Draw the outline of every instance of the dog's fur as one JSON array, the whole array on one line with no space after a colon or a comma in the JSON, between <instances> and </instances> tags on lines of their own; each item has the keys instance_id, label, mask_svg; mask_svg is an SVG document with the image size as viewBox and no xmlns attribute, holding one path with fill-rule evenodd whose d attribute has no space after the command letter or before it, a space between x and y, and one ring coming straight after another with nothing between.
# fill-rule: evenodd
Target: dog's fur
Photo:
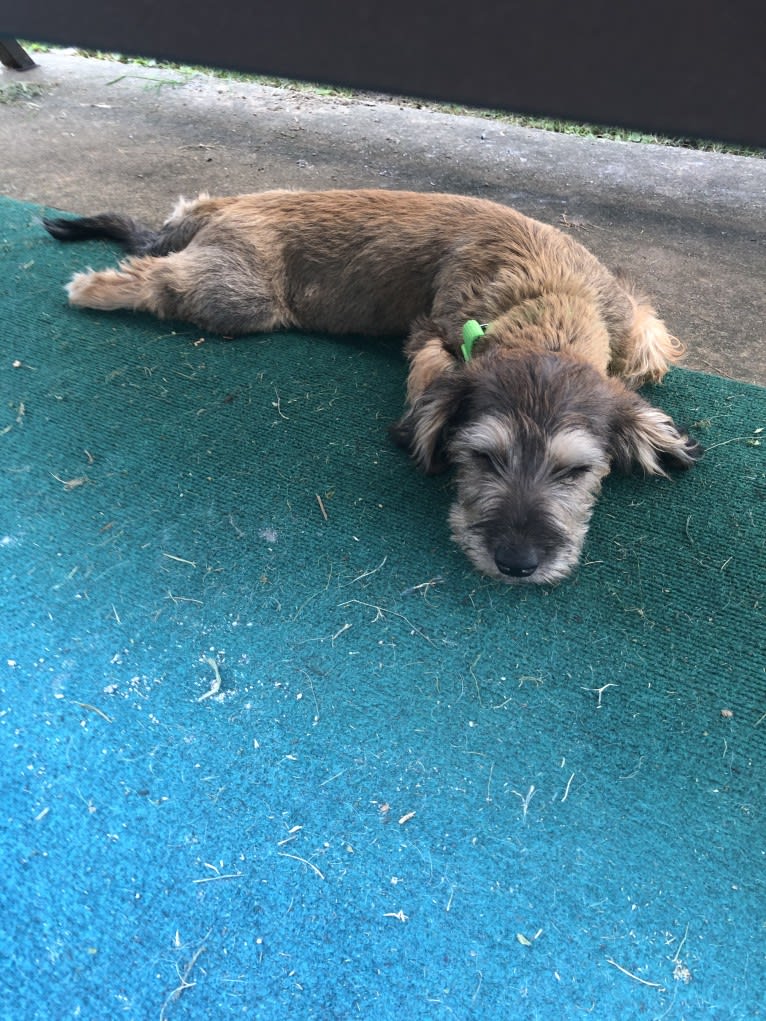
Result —
<instances>
[{"instance_id":1,"label":"dog's fur","mask_svg":"<svg viewBox=\"0 0 766 1021\"><path fill-rule=\"evenodd\" d=\"M632 391L646 381L658 381L683 352L648 303L571 237L506 207L484 200L449 195L365 190L317 192L276 191L226 198L182 199L158 233L120 214L44 221L49 233L63 241L102 237L119 240L131 255L116 269L75 274L67 288L71 304L92 308L145 310L164 318L179 318L227 336L292 328L341 334L408 335L407 408L391 434L427 473L455 467L457 496L450 515L453 537L479 570L507 581L555 582L577 564L601 481L613 465L627 471L633 464L652 476L691 466L701 450L671 419ZM461 329L470 318L489 325L468 361L461 354Z\"/></svg>"}]
</instances>

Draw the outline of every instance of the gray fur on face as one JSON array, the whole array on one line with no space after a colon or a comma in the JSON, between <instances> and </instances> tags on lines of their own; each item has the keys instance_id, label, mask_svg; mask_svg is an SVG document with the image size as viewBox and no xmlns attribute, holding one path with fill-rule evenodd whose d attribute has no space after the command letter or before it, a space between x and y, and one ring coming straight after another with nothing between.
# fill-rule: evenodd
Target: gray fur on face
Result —
<instances>
[{"instance_id":1,"label":"gray fur on face","mask_svg":"<svg viewBox=\"0 0 766 1021\"><path fill-rule=\"evenodd\" d=\"M615 381L603 377L589 366L553 355L542 358L536 355L502 359L475 366L450 380L438 379L413 406L406 428L410 430L412 452L426 471L454 467L455 501L449 513L453 539L481 572L510 583L554 583L567 575L578 563L601 483L614 464L626 470L636 463L650 474L664 474L663 458L687 467L694 459L693 449L669 418Z\"/></svg>"},{"instance_id":2,"label":"gray fur on face","mask_svg":"<svg viewBox=\"0 0 766 1021\"><path fill-rule=\"evenodd\" d=\"M457 499L449 513L453 538L479 570L497 578L517 581L556 582L577 564L602 478L609 472L609 457L601 441L583 427L564 427L547 435L528 420L520 431L512 416L494 417L489 415L457 431L450 444L450 456L456 467Z\"/></svg>"}]
</instances>

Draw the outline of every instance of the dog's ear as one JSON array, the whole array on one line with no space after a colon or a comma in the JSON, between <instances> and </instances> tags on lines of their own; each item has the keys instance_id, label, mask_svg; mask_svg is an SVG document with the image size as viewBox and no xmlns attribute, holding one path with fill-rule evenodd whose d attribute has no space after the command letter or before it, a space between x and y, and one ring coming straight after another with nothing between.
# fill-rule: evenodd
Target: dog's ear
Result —
<instances>
[{"instance_id":1,"label":"dog's ear","mask_svg":"<svg viewBox=\"0 0 766 1021\"><path fill-rule=\"evenodd\" d=\"M651 405L638 395L626 389L617 397L615 417L613 421L610 440L613 463L616 468L626 473L630 471L633 465L638 465L646 474L666 476L670 469L688 469L702 456L701 445L677 426L671 417Z\"/></svg>"},{"instance_id":2,"label":"dog's ear","mask_svg":"<svg viewBox=\"0 0 766 1021\"><path fill-rule=\"evenodd\" d=\"M458 417L468 384L464 377L455 374L438 378L425 389L400 419L390 427L389 434L396 444L409 452L418 466L426 473L433 474L443 471L448 467L447 444L450 432Z\"/></svg>"}]
</instances>

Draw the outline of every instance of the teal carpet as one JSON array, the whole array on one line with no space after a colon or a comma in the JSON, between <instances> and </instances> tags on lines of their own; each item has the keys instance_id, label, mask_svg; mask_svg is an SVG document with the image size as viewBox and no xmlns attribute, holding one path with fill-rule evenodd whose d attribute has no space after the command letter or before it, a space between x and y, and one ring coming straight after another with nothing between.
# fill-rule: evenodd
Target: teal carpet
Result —
<instances>
[{"instance_id":1,"label":"teal carpet","mask_svg":"<svg viewBox=\"0 0 766 1021\"><path fill-rule=\"evenodd\" d=\"M67 309L62 286L74 269L113 263L116 251L102 244L60 246L44 235L36 208L0 199L2 355L0 547L2 619L0 738L2 742L2 1017L12 1019L395 1019L725 1019L765 1017L766 893L765 461L766 391L677 369L650 397L699 436L708 451L697 469L672 481L610 478L596 513L580 570L558 588L508 588L476 574L448 537L449 479L422 477L387 439L386 426L401 410L405 369L396 344L285 335L226 342L181 324Z\"/></svg>"}]
</instances>

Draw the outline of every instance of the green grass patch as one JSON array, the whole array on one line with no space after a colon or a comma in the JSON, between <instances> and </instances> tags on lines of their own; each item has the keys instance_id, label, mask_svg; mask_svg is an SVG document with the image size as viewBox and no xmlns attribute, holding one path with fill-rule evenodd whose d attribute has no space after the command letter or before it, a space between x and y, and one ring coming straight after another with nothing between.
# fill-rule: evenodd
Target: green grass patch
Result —
<instances>
[{"instance_id":1,"label":"green grass patch","mask_svg":"<svg viewBox=\"0 0 766 1021\"><path fill-rule=\"evenodd\" d=\"M45 92L45 88L41 85L37 83L27 83L19 81L8 81L10 82L0 84L0 104L7 104L18 101L27 101L32 100L40 96Z\"/></svg>"}]
</instances>

